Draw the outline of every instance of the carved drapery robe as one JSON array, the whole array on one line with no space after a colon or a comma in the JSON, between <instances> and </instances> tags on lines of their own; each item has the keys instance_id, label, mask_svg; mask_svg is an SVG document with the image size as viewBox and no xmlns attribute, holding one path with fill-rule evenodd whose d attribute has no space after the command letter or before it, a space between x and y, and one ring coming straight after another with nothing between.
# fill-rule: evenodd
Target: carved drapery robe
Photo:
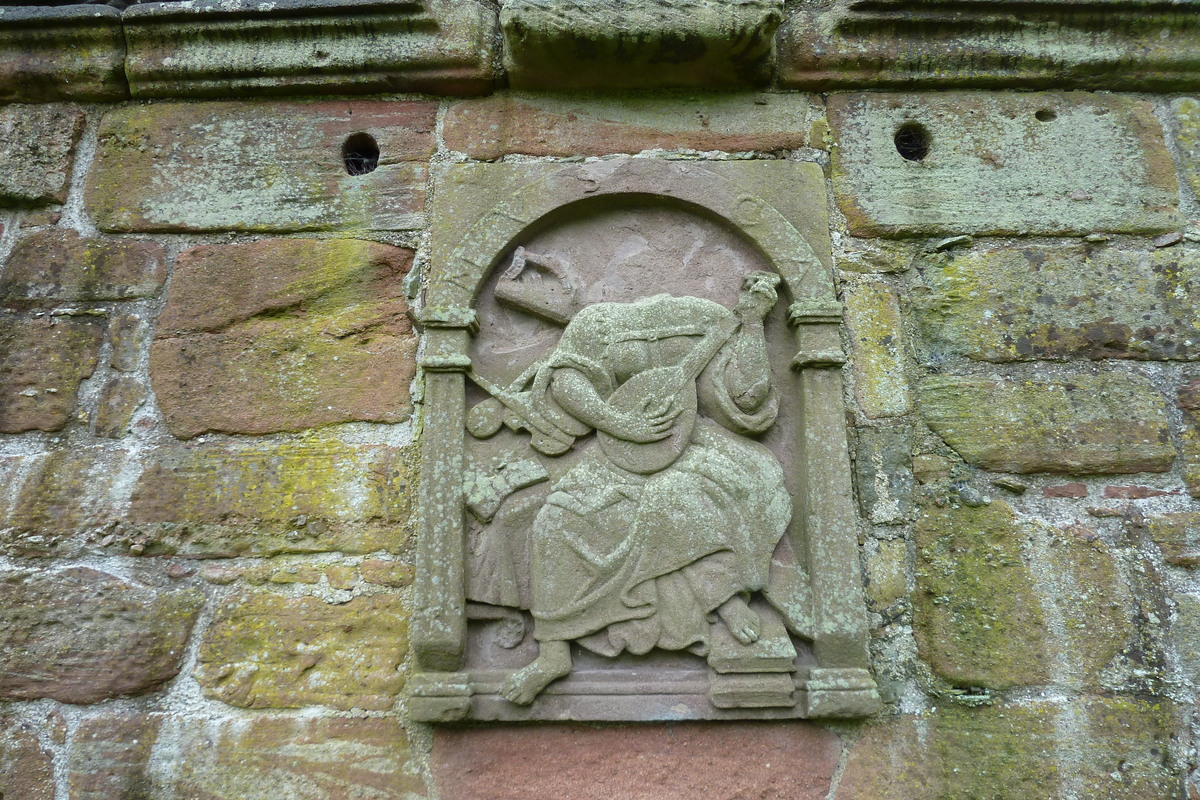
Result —
<instances>
[{"instance_id":1,"label":"carved drapery robe","mask_svg":"<svg viewBox=\"0 0 1200 800\"><path fill-rule=\"evenodd\" d=\"M659 471L643 475L618 467L593 440L581 461L553 486L533 525L531 581L537 640L576 640L593 651L610 656L625 650L641 654L655 647L704 653L708 646L709 614L733 595L765 589L772 556L790 520L792 509L779 463L765 447L744 435L764 432L775 420L778 405L772 390L746 411L738 403L739 388L727 377L737 358L735 338L728 339L683 390L694 393L699 416L678 459ZM717 303L698 298L660 295L630 303L599 303L584 309L568 325L557 346L538 371L532 394L545 414L572 436L583 436L591 430L556 403L550 388L556 369L572 369L586 376L602 398L609 398L622 384L646 370L679 364L716 326L732 323L733 313ZM769 381L764 359L761 375L740 376L741 383Z\"/></svg>"}]
</instances>

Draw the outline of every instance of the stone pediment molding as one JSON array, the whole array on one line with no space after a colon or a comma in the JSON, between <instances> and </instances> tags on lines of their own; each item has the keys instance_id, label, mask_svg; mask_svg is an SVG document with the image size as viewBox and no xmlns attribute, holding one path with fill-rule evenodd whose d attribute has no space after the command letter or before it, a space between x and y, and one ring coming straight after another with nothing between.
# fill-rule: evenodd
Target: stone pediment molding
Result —
<instances>
[{"instance_id":1,"label":"stone pediment molding","mask_svg":"<svg viewBox=\"0 0 1200 800\"><path fill-rule=\"evenodd\" d=\"M1190 90L1200 85L1200 6L1193 0L1166 2L1132 0L988 2L984 0L839 0L831 4L785 3L780 0L658 0L630 5L612 0L507 0L497 6L475 0L279 0L196 0L139 4L120 11L118 5L35 3L0 8L0 101L103 100L148 97L207 97L270 94L423 92L446 95L482 94L506 83L531 89L729 88L776 85L799 89L1000 87L1126 90Z\"/></svg>"}]
</instances>

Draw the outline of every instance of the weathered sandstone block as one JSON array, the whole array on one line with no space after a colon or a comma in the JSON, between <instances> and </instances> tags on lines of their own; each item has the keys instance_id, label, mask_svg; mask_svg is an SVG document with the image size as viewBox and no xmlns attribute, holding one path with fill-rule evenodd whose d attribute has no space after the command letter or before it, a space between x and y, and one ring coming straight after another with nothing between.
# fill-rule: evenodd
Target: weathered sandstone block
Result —
<instances>
[{"instance_id":1,"label":"weathered sandstone block","mask_svg":"<svg viewBox=\"0 0 1200 800\"><path fill-rule=\"evenodd\" d=\"M1018 516L1008 504L998 500L980 507L926 507L915 527L917 592L914 598L914 632L920 654L936 674L959 686L1001 689L1051 682L1080 686L1093 686L1101 669L1116 657L1134 633L1132 597L1107 547L1097 539L1088 540ZM1048 607L1063 621L1065 641L1053 640L1046 617ZM1031 560L1025 553L1030 548L1044 558ZM1051 657L1060 655L1055 673L1051 673ZM1038 577L1042 568L1048 577Z\"/></svg>"},{"instance_id":2,"label":"weathered sandstone block","mask_svg":"<svg viewBox=\"0 0 1200 800\"><path fill-rule=\"evenodd\" d=\"M388 594L361 596L336 606L315 597L290 597L269 592L246 592L234 596L219 607L202 641L195 676L206 694L233 705L254 708L289 708L320 704L342 709L388 710L392 707L405 680L399 669L407 650L407 610L398 597Z\"/></svg>"},{"instance_id":3,"label":"weathered sandstone block","mask_svg":"<svg viewBox=\"0 0 1200 800\"><path fill-rule=\"evenodd\" d=\"M401 283L412 262L412 251L360 240L268 240L247 244L202 246L180 255L165 307L158 322L151 351L151 380L169 429L184 439L208 431L256 434L296 430L347 421L399 422L410 416L409 384L415 371L415 340Z\"/></svg>"},{"instance_id":4,"label":"weathered sandstone block","mask_svg":"<svg viewBox=\"0 0 1200 800\"><path fill-rule=\"evenodd\" d=\"M68 783L70 800L123 800L127 798L154 797L161 788L148 765L164 716L160 714L127 713L88 718L81 722L74 736L68 759Z\"/></svg>"},{"instance_id":5,"label":"weathered sandstone block","mask_svg":"<svg viewBox=\"0 0 1200 800\"><path fill-rule=\"evenodd\" d=\"M85 113L75 106L53 105L11 105L0 108L0 205L58 202L66 200L75 148L85 124Z\"/></svg>"},{"instance_id":6,"label":"weathered sandstone block","mask_svg":"<svg viewBox=\"0 0 1200 800\"><path fill-rule=\"evenodd\" d=\"M931 259L922 271L927 289L914 296L915 317L930 355L962 354L974 359L996 361L1073 358L1200 359L1200 248L1187 245L1140 252L1078 246L1058 248L1039 246L999 248L978 247Z\"/></svg>"},{"instance_id":7,"label":"weathered sandstone block","mask_svg":"<svg viewBox=\"0 0 1200 800\"><path fill-rule=\"evenodd\" d=\"M96 366L103 332L103 324L95 317L35 317L0 315L0 433L16 433L33 430L54 431L66 425L73 411L80 382L91 375Z\"/></svg>"},{"instance_id":8,"label":"weathered sandstone block","mask_svg":"<svg viewBox=\"0 0 1200 800\"><path fill-rule=\"evenodd\" d=\"M855 396L864 415L873 419L896 417L908 413L910 405L908 381L905 372L905 350L899 302L895 292L885 284L873 280L848 284L844 293L846 319L852 351Z\"/></svg>"},{"instance_id":9,"label":"weathered sandstone block","mask_svg":"<svg viewBox=\"0 0 1200 800\"><path fill-rule=\"evenodd\" d=\"M508 153L555 156L635 153L656 148L735 151L772 151L802 147L805 143L804 124L810 103L805 95L739 94L735 95L586 97L501 95L462 101L450 107L445 118L446 146L479 159L494 160Z\"/></svg>"},{"instance_id":10,"label":"weathered sandstone block","mask_svg":"<svg viewBox=\"0 0 1200 800\"><path fill-rule=\"evenodd\" d=\"M664 725L591 728L582 726L494 727L478 729L441 728L435 734L433 756L434 781L443 800L612 800L690 800L697 797L722 798L813 800L826 797L840 748L834 732L804 723L680 723Z\"/></svg>"},{"instance_id":11,"label":"weathered sandstone block","mask_svg":"<svg viewBox=\"0 0 1200 800\"><path fill-rule=\"evenodd\" d=\"M10 500L0 507L0 548L6 555L22 557L58 556L67 557L77 553L81 545L78 535L87 532L97 532L116 523L120 515L109 499L112 482L120 472L126 452L106 452L97 447L55 449L47 452L0 459L0 488Z\"/></svg>"},{"instance_id":12,"label":"weathered sandstone block","mask_svg":"<svg viewBox=\"0 0 1200 800\"><path fill-rule=\"evenodd\" d=\"M251 800L277 800L282 795L310 800L372 800L424 796L426 787L409 763L409 744L405 730L395 718L328 718L259 716L251 720L234 719L218 722L184 718L173 720L159 736L177 736L187 757L178 765L176 797Z\"/></svg>"},{"instance_id":13,"label":"weathered sandstone block","mask_svg":"<svg viewBox=\"0 0 1200 800\"><path fill-rule=\"evenodd\" d=\"M1170 706L1133 699L1087 697L1064 704L1043 701L1026 705L1010 704L974 709L939 706L935 713L921 716L905 716L870 726L853 747L837 794L838 800L932 800L943 798L986 797L1007 800L1032 797L1054 797L1083 785L1088 795L1124 800L1152 800L1178 796L1180 782L1167 766L1166 754L1173 727ZM1082 748L1065 751L1058 744L1063 724L1079 725Z\"/></svg>"},{"instance_id":14,"label":"weathered sandstone block","mask_svg":"<svg viewBox=\"0 0 1200 800\"><path fill-rule=\"evenodd\" d=\"M129 51L125 71L133 97L258 96L265 94L383 94L401 92L426 92L434 94L474 94L488 91L495 80L492 67L497 10L490 4L452 0L422 0L418 2L357 3L347 2L254 3L233 8L218 0L202 0L185 5L137 3L127 9L122 20Z\"/></svg>"},{"instance_id":15,"label":"weathered sandstone block","mask_svg":"<svg viewBox=\"0 0 1200 800\"><path fill-rule=\"evenodd\" d=\"M16 244L0 277L0 297L12 301L45 299L59 301L97 301L120 300L152 296L162 286L165 276L162 247L154 243L123 240L86 239L71 229L53 229L29 234Z\"/></svg>"},{"instance_id":16,"label":"weathered sandstone block","mask_svg":"<svg viewBox=\"0 0 1200 800\"><path fill-rule=\"evenodd\" d=\"M1171 105L1174 116L1175 139L1182 158L1183 173L1194 194L1200 195L1200 98L1194 97L1177 98Z\"/></svg>"},{"instance_id":17,"label":"weathered sandstone block","mask_svg":"<svg viewBox=\"0 0 1200 800\"><path fill-rule=\"evenodd\" d=\"M1043 472L1108 474L1168 471L1176 452L1170 441L1164 400L1146 380L1118 373L1098 375L1078 374L1064 380L1023 380L949 376L931 376L920 383L920 410L929 426L969 462L991 470L1021 473Z\"/></svg>"},{"instance_id":18,"label":"weathered sandstone block","mask_svg":"<svg viewBox=\"0 0 1200 800\"><path fill-rule=\"evenodd\" d=\"M857 450L855 462L856 486L863 512L873 524L901 524L909 519L913 510L912 436L908 427L890 427L886 428L860 428L857 433Z\"/></svg>"},{"instance_id":19,"label":"weathered sandstone block","mask_svg":"<svg viewBox=\"0 0 1200 800\"><path fill-rule=\"evenodd\" d=\"M86 203L100 229L108 231L306 231L357 228L395 230L418 227L424 206L425 163L434 149L433 132L436 104L416 101L333 101L312 103L171 103L126 107L108 112L102 121L96 162L90 174ZM378 148L378 168L366 174L348 175L342 148L352 134L371 135Z\"/></svg>"},{"instance_id":20,"label":"weathered sandstone block","mask_svg":"<svg viewBox=\"0 0 1200 800\"><path fill-rule=\"evenodd\" d=\"M162 592L89 568L79 567L57 572L7 571L0 580L0 644L7 656L0 670L0 697L7 699L50 698L69 703L88 704L123 695L153 692L176 675L202 599L195 591Z\"/></svg>"},{"instance_id":21,"label":"weathered sandstone block","mask_svg":"<svg viewBox=\"0 0 1200 800\"><path fill-rule=\"evenodd\" d=\"M51 753L39 745L36 728L30 723L21 721L14 715L0 716L0 795L15 800L55 800L53 759Z\"/></svg>"},{"instance_id":22,"label":"weathered sandstone block","mask_svg":"<svg viewBox=\"0 0 1200 800\"><path fill-rule=\"evenodd\" d=\"M71 3L53 7L22 3L0 7L0 102L42 102L65 99L92 100L117 100L129 97L125 76L125 40L120 9L108 5Z\"/></svg>"},{"instance_id":23,"label":"weathered sandstone block","mask_svg":"<svg viewBox=\"0 0 1200 800\"><path fill-rule=\"evenodd\" d=\"M96 436L115 439L120 438L128 431L133 414L143 405L147 397L146 388L139 379L126 375L120 375L107 382L103 388L92 415L92 427Z\"/></svg>"},{"instance_id":24,"label":"weathered sandstone block","mask_svg":"<svg viewBox=\"0 0 1200 800\"><path fill-rule=\"evenodd\" d=\"M307 441L290 443L232 446L194 446L158 449L148 455L133 491L126 519L128 536L145 545L147 554L173 553L204 558L338 551L357 553L402 549L408 541L408 523L416 483L414 458L408 451L382 446L351 446L332 441Z\"/></svg>"},{"instance_id":25,"label":"weathered sandstone block","mask_svg":"<svg viewBox=\"0 0 1200 800\"><path fill-rule=\"evenodd\" d=\"M1139 233L1168 231L1180 225L1175 171L1152 106L1144 101L1112 95L1057 93L1006 94L942 93L934 94L851 94L830 96L829 113L836 143L833 153L833 189L854 235L915 236L969 234L1067 234L1103 231ZM899 153L898 135L908 156Z\"/></svg>"}]
</instances>

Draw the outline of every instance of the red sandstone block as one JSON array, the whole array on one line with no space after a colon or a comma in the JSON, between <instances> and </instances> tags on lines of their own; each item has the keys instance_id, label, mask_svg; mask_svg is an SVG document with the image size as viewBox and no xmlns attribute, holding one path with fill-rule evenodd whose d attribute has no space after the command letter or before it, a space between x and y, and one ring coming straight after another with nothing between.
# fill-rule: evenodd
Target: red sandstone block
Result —
<instances>
[{"instance_id":1,"label":"red sandstone block","mask_svg":"<svg viewBox=\"0 0 1200 800\"><path fill-rule=\"evenodd\" d=\"M166 305L159 320L151 350L151 376L156 397L172 433L186 439L207 431L256 434L296 430L347 421L400 422L410 415L409 385L414 373L416 343L401 282L412 263L412 251L367 241L279 239L246 244L201 246L180 255Z\"/></svg>"},{"instance_id":2,"label":"red sandstone block","mask_svg":"<svg viewBox=\"0 0 1200 800\"><path fill-rule=\"evenodd\" d=\"M119 300L151 296L161 287L165 277L162 246L149 242L121 240L86 239L70 229L51 229L26 235L15 246L0 279L0 295L8 300L96 301Z\"/></svg>"},{"instance_id":3,"label":"red sandstone block","mask_svg":"<svg viewBox=\"0 0 1200 800\"><path fill-rule=\"evenodd\" d=\"M1088 497L1088 490L1085 484L1078 482L1072 482L1070 483L1044 487L1042 491L1044 497L1049 498L1070 498L1075 499Z\"/></svg>"},{"instance_id":4,"label":"red sandstone block","mask_svg":"<svg viewBox=\"0 0 1200 800\"><path fill-rule=\"evenodd\" d=\"M1127 486L1110 486L1106 487L1103 494L1104 498L1119 499L1143 499L1157 497L1176 495L1179 491L1165 491L1146 486L1131 485Z\"/></svg>"},{"instance_id":5,"label":"red sandstone block","mask_svg":"<svg viewBox=\"0 0 1200 800\"><path fill-rule=\"evenodd\" d=\"M632 97L592 99L548 97L496 96L459 102L448 110L445 121L446 146L480 159L491 160L508 153L554 156L636 153L654 148L735 151L770 151L802 147L808 102L805 95L737 95L722 96Z\"/></svg>"},{"instance_id":6,"label":"red sandstone block","mask_svg":"<svg viewBox=\"0 0 1200 800\"><path fill-rule=\"evenodd\" d=\"M433 776L441 800L699 800L825 800L841 747L835 733L806 722L789 723L689 723L594 727L578 725L492 727L477 729L437 729L433 751Z\"/></svg>"},{"instance_id":7,"label":"red sandstone block","mask_svg":"<svg viewBox=\"0 0 1200 800\"><path fill-rule=\"evenodd\" d=\"M60 318L9 316L0 318L0 433L16 433L33 430L54 431L62 428L71 417L80 382L91 375L96 366L104 326L95 318Z\"/></svg>"}]
</instances>

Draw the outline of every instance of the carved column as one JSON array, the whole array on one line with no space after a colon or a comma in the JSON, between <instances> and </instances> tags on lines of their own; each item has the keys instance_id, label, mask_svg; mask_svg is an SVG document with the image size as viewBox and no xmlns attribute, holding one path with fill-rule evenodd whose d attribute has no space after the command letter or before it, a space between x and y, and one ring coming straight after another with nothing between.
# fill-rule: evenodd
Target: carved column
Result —
<instances>
[{"instance_id":1,"label":"carved column","mask_svg":"<svg viewBox=\"0 0 1200 800\"><path fill-rule=\"evenodd\" d=\"M425 353L420 363L425 375L420 500L417 518L418 538L418 561L422 565L415 582L415 612L412 623L412 642L420 670L452 671L461 668L466 629L464 575L464 524L461 485L463 448L465 373L469 368L468 344L476 325L473 310L457 308L427 308L419 317L425 329Z\"/></svg>"},{"instance_id":2,"label":"carved column","mask_svg":"<svg viewBox=\"0 0 1200 800\"><path fill-rule=\"evenodd\" d=\"M789 323L795 328L798 350L792 365L799 373L804 423L799 433L804 485L804 544L811 581L813 602L814 654L821 667L811 670L807 684L808 717L857 716L874 711L879 702L876 686L868 671L867 624L862 597L856 523L840 367L846 361L840 339L841 306L835 298L803 298L789 308Z\"/></svg>"}]
</instances>

